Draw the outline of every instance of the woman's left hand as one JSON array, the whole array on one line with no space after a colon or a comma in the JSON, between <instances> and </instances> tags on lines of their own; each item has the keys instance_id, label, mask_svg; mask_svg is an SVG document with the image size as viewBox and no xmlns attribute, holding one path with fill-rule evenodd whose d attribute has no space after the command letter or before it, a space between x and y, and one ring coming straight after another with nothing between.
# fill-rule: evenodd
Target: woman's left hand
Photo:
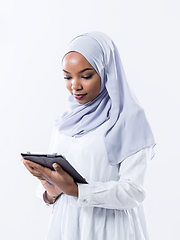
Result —
<instances>
[{"instance_id":1,"label":"woman's left hand","mask_svg":"<svg viewBox=\"0 0 180 240\"><path fill-rule=\"evenodd\" d=\"M48 168L42 166L33 162L28 160L22 159L22 161L27 169L32 175L36 177L40 180L44 180L49 182L51 183L63 191L63 193L67 194L68 195L78 197L78 187L76 183L75 183L73 179L67 172L63 170L59 164L55 163L53 165L54 171Z\"/></svg>"}]
</instances>

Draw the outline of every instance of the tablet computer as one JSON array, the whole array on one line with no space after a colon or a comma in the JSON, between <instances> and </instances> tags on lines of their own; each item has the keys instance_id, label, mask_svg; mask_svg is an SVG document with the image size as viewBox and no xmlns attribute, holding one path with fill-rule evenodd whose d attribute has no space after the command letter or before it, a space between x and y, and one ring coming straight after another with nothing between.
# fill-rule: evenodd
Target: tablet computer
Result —
<instances>
[{"instance_id":1,"label":"tablet computer","mask_svg":"<svg viewBox=\"0 0 180 240\"><path fill-rule=\"evenodd\" d=\"M28 153L21 153L21 155L24 159L32 161L43 166L44 167L51 168L49 169L54 170L53 166L53 163L58 163L63 169L65 171L70 175L72 176L75 182L80 183L87 183L86 181L76 170L63 156L55 153L56 154L39 154L27 152Z\"/></svg>"}]
</instances>

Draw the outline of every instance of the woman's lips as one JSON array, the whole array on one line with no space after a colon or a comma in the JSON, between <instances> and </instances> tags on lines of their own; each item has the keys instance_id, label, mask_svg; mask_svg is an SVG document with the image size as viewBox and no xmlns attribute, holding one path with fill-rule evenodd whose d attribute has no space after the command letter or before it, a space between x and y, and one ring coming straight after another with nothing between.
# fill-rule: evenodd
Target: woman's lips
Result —
<instances>
[{"instance_id":1,"label":"woman's lips","mask_svg":"<svg viewBox=\"0 0 180 240\"><path fill-rule=\"evenodd\" d=\"M85 97L87 95L85 94L73 94L74 97L79 100Z\"/></svg>"}]
</instances>

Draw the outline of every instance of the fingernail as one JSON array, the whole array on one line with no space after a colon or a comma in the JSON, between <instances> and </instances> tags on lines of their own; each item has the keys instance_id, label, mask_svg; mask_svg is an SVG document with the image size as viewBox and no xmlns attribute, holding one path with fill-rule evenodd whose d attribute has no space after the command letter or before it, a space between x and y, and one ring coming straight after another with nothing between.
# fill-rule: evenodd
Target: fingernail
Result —
<instances>
[{"instance_id":1,"label":"fingernail","mask_svg":"<svg viewBox=\"0 0 180 240\"><path fill-rule=\"evenodd\" d=\"M54 163L53 166L55 168L58 166L57 163Z\"/></svg>"}]
</instances>

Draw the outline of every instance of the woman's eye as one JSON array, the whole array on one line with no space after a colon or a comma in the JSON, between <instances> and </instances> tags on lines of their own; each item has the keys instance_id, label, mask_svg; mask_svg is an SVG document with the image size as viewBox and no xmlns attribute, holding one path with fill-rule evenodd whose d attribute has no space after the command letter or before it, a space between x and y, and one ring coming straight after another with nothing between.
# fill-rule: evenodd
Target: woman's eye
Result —
<instances>
[{"instance_id":1,"label":"woman's eye","mask_svg":"<svg viewBox=\"0 0 180 240\"><path fill-rule=\"evenodd\" d=\"M88 76L84 76L81 78L88 79L89 79L94 75L92 74Z\"/></svg>"},{"instance_id":2,"label":"woman's eye","mask_svg":"<svg viewBox=\"0 0 180 240\"><path fill-rule=\"evenodd\" d=\"M69 80L72 78L70 77L68 77L64 76L64 79Z\"/></svg>"}]
</instances>

